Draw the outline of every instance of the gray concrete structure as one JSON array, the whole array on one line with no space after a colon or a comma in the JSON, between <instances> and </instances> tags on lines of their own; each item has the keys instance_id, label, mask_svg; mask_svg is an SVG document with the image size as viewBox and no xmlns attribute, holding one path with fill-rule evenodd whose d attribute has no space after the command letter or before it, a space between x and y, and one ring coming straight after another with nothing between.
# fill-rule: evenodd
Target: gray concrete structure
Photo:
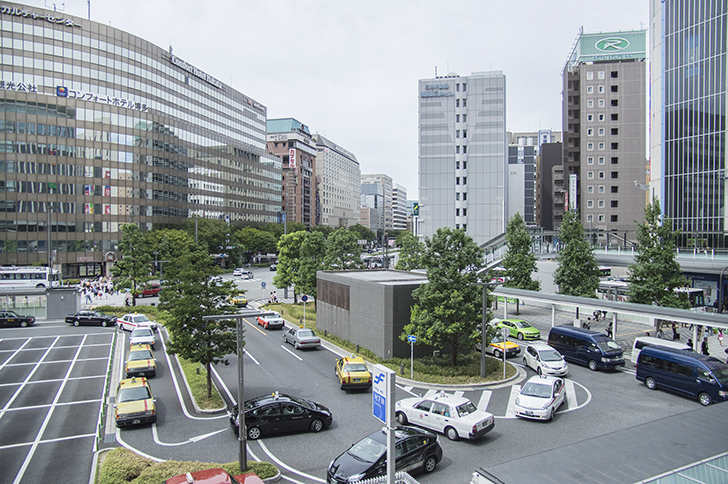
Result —
<instances>
[{"instance_id":1,"label":"gray concrete structure","mask_svg":"<svg viewBox=\"0 0 728 484\"><path fill-rule=\"evenodd\" d=\"M400 357L405 358L410 356L410 345L399 338L405 325L410 322L410 308L415 302L412 296L412 291L427 281L426 275L417 273L391 270L368 270L366 271L321 271L317 273L317 328L365 348L382 358ZM415 356L431 355L433 348L420 344L414 346Z\"/></svg>"}]
</instances>

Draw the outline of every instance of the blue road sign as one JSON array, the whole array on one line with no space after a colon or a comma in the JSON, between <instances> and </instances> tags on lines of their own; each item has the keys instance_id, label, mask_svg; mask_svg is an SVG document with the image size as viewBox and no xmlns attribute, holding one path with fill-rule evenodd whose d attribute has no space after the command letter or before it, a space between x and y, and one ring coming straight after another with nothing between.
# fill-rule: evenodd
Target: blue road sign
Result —
<instances>
[{"instance_id":1,"label":"blue road sign","mask_svg":"<svg viewBox=\"0 0 728 484\"><path fill-rule=\"evenodd\" d=\"M307 295L302 295L301 298L302 302L307 302L308 300L308 299Z\"/></svg>"},{"instance_id":2,"label":"blue road sign","mask_svg":"<svg viewBox=\"0 0 728 484\"><path fill-rule=\"evenodd\" d=\"M375 367L372 377L373 379L372 393L373 409L373 416L386 424L386 376L384 372Z\"/></svg>"},{"instance_id":3,"label":"blue road sign","mask_svg":"<svg viewBox=\"0 0 728 484\"><path fill-rule=\"evenodd\" d=\"M414 335L408 335L408 342L413 343L417 342L416 341L416 336Z\"/></svg>"}]
</instances>

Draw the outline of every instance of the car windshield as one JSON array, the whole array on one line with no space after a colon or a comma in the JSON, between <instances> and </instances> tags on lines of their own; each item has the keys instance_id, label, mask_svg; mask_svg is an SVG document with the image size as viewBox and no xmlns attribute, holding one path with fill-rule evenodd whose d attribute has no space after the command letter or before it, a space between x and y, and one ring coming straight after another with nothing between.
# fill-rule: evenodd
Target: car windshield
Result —
<instances>
[{"instance_id":1,"label":"car windshield","mask_svg":"<svg viewBox=\"0 0 728 484\"><path fill-rule=\"evenodd\" d=\"M127 388L121 389L118 396L117 403L122 403L132 401L142 400L151 398L150 392L147 387L137 387L135 388Z\"/></svg>"},{"instance_id":2,"label":"car windshield","mask_svg":"<svg viewBox=\"0 0 728 484\"><path fill-rule=\"evenodd\" d=\"M152 357L150 350L140 350L138 351L134 351L130 353L129 360L132 361L136 361L149 359L153 359L153 355Z\"/></svg>"},{"instance_id":3,"label":"car windshield","mask_svg":"<svg viewBox=\"0 0 728 484\"><path fill-rule=\"evenodd\" d=\"M495 335L491 341L492 344L499 343L503 343L504 339L501 335Z\"/></svg>"},{"instance_id":4,"label":"car windshield","mask_svg":"<svg viewBox=\"0 0 728 484\"><path fill-rule=\"evenodd\" d=\"M728 366L720 366L722 367L713 368L711 371L715 378L725 387L728 383Z\"/></svg>"},{"instance_id":5,"label":"car windshield","mask_svg":"<svg viewBox=\"0 0 728 484\"><path fill-rule=\"evenodd\" d=\"M456 407L457 412L459 416L460 417L464 417L476 411L477 409L475 406L472 402L468 401L468 402Z\"/></svg>"},{"instance_id":6,"label":"car windshield","mask_svg":"<svg viewBox=\"0 0 728 484\"><path fill-rule=\"evenodd\" d=\"M137 324L141 324L146 323L151 321L144 315L137 315L139 316L134 316L132 317L132 321Z\"/></svg>"},{"instance_id":7,"label":"car windshield","mask_svg":"<svg viewBox=\"0 0 728 484\"><path fill-rule=\"evenodd\" d=\"M516 325L521 327L524 328L531 328L532 326L528 323L525 321L519 321L521 322L517 322Z\"/></svg>"},{"instance_id":8,"label":"car windshield","mask_svg":"<svg viewBox=\"0 0 728 484\"><path fill-rule=\"evenodd\" d=\"M603 351L607 352L609 351L622 350L621 346L614 341L612 340L607 340L605 341L601 341L597 343L598 347Z\"/></svg>"},{"instance_id":9,"label":"car windshield","mask_svg":"<svg viewBox=\"0 0 728 484\"><path fill-rule=\"evenodd\" d=\"M555 350L544 350L540 352L541 359L544 361L549 361L547 362L556 361L560 361L562 360L562 356Z\"/></svg>"},{"instance_id":10,"label":"car windshield","mask_svg":"<svg viewBox=\"0 0 728 484\"><path fill-rule=\"evenodd\" d=\"M377 461L386 451L386 444L376 441L370 437L366 437L351 447L348 451L349 454L361 460L372 463Z\"/></svg>"},{"instance_id":11,"label":"car windshield","mask_svg":"<svg viewBox=\"0 0 728 484\"><path fill-rule=\"evenodd\" d=\"M153 336L153 335L152 331L148 328L137 328L139 329L135 329L132 333L132 337L136 337Z\"/></svg>"},{"instance_id":12,"label":"car windshield","mask_svg":"<svg viewBox=\"0 0 728 484\"><path fill-rule=\"evenodd\" d=\"M362 363L352 363L345 365L343 371L348 372L362 372L367 371L366 365Z\"/></svg>"},{"instance_id":13,"label":"car windshield","mask_svg":"<svg viewBox=\"0 0 728 484\"><path fill-rule=\"evenodd\" d=\"M551 386L549 385L536 383L532 382L528 382L521 391L521 395L536 397L541 398L549 398L551 395Z\"/></svg>"},{"instance_id":14,"label":"car windshield","mask_svg":"<svg viewBox=\"0 0 728 484\"><path fill-rule=\"evenodd\" d=\"M315 333L311 330L307 329L303 329L303 330L298 331L298 335L300 338L307 337L315 337Z\"/></svg>"},{"instance_id":15,"label":"car windshield","mask_svg":"<svg viewBox=\"0 0 728 484\"><path fill-rule=\"evenodd\" d=\"M289 399L294 402L306 408L311 409L315 409L315 405L311 402L307 400L292 396L289 395Z\"/></svg>"}]
</instances>

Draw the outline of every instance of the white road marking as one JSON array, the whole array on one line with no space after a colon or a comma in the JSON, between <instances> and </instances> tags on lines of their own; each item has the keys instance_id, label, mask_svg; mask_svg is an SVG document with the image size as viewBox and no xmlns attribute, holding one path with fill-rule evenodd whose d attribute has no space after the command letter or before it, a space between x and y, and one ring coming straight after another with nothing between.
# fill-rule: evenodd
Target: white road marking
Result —
<instances>
[{"instance_id":1,"label":"white road marking","mask_svg":"<svg viewBox=\"0 0 728 484\"><path fill-rule=\"evenodd\" d=\"M157 445L170 447L174 446L178 446L185 445L191 443L195 443L223 432L228 430L224 428L220 430L197 436L192 437L185 441L176 443L165 443L160 441L158 435L156 422L152 426L152 432L154 441Z\"/></svg>"},{"instance_id":2,"label":"white road marking","mask_svg":"<svg viewBox=\"0 0 728 484\"><path fill-rule=\"evenodd\" d=\"M244 350L244 354L248 356L256 365L260 365L260 363L246 350Z\"/></svg>"},{"instance_id":3,"label":"white road marking","mask_svg":"<svg viewBox=\"0 0 728 484\"><path fill-rule=\"evenodd\" d=\"M283 345L281 345L282 350L283 349L290 354L296 358L300 361L303 361L302 358L301 358Z\"/></svg>"},{"instance_id":4,"label":"white road marking","mask_svg":"<svg viewBox=\"0 0 728 484\"><path fill-rule=\"evenodd\" d=\"M566 380L567 384L569 382L573 382L573 385L577 385L583 389L586 393L587 394L587 398L585 402L579 405L577 405L573 408L571 408L571 403L569 402L570 407L566 410L561 410L563 413L572 411L583 407L589 403L591 402L592 396L591 392L583 385L579 383L572 380Z\"/></svg>"},{"instance_id":5,"label":"white road marking","mask_svg":"<svg viewBox=\"0 0 728 484\"><path fill-rule=\"evenodd\" d=\"M485 390L481 392L481 397L479 401L477 406L478 410L485 411L487 411L487 408L491 397L493 392L491 391Z\"/></svg>"},{"instance_id":6,"label":"white road marking","mask_svg":"<svg viewBox=\"0 0 728 484\"><path fill-rule=\"evenodd\" d=\"M322 483L326 483L326 480L298 471L287 465L274 456L267 448L261 440L257 441L265 453L279 466L293 473L314 481ZM296 480L292 482L297 482Z\"/></svg>"},{"instance_id":7,"label":"white road marking","mask_svg":"<svg viewBox=\"0 0 728 484\"><path fill-rule=\"evenodd\" d=\"M411 386L404 386L406 387L401 387L403 390L409 393L411 393L411 391L413 387Z\"/></svg>"},{"instance_id":8,"label":"white road marking","mask_svg":"<svg viewBox=\"0 0 728 484\"><path fill-rule=\"evenodd\" d=\"M505 418L515 418L515 399L519 396L521 389L521 385L514 385L511 387L511 391L506 412Z\"/></svg>"},{"instance_id":9,"label":"white road marking","mask_svg":"<svg viewBox=\"0 0 728 484\"><path fill-rule=\"evenodd\" d=\"M415 397L419 397L419 394L416 393L412 391L413 387L411 386L405 386L395 385L399 388L406 392Z\"/></svg>"},{"instance_id":10,"label":"white road marking","mask_svg":"<svg viewBox=\"0 0 728 484\"><path fill-rule=\"evenodd\" d=\"M38 443L42 444L56 442L60 442L70 440L79 439L83 438L96 437L96 433L91 434L82 434L58 438L41 440ZM32 445L32 442L26 442L22 443L19 443L1 446L0 445L0 450L22 447Z\"/></svg>"},{"instance_id":11,"label":"white road marking","mask_svg":"<svg viewBox=\"0 0 728 484\"><path fill-rule=\"evenodd\" d=\"M455 391L454 394L455 397L463 397L464 393L464 391Z\"/></svg>"},{"instance_id":12,"label":"white road marking","mask_svg":"<svg viewBox=\"0 0 728 484\"><path fill-rule=\"evenodd\" d=\"M429 389L424 396L424 398L430 398L434 396L437 392L437 390L431 389Z\"/></svg>"},{"instance_id":13,"label":"white road marking","mask_svg":"<svg viewBox=\"0 0 728 484\"><path fill-rule=\"evenodd\" d=\"M575 408L579 405L576 397L576 392L574 382L571 380L565 380L566 394L566 398L569 408Z\"/></svg>"}]
</instances>

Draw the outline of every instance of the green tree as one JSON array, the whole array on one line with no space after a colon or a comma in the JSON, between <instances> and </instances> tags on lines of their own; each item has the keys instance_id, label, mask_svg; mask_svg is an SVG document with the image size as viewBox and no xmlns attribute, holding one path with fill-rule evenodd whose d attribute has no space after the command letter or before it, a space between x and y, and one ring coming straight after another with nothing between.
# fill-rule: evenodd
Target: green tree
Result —
<instances>
[{"instance_id":1,"label":"green tree","mask_svg":"<svg viewBox=\"0 0 728 484\"><path fill-rule=\"evenodd\" d=\"M507 251L502 260L501 265L506 269L504 274L505 278L504 287L508 287L536 291L540 290L540 282L532 279L532 275L536 270L536 257L531 250L532 246L532 240L520 213L516 213L508 223L506 230L506 239ZM520 300L517 299L516 310L516 314L520 314L519 308Z\"/></svg>"},{"instance_id":2,"label":"green tree","mask_svg":"<svg viewBox=\"0 0 728 484\"><path fill-rule=\"evenodd\" d=\"M227 356L236 352L236 321L232 320L205 321L202 316L233 314L237 310L227 301L236 291L232 281L223 282L218 276L221 270L213 264L206 248L199 245L191 244L188 252L173 262L167 272L165 288L160 295L160 308L170 313L170 317L164 326L170 335L167 351L203 365L207 371L207 393L209 399L212 390L211 377L211 364L229 364Z\"/></svg>"},{"instance_id":3,"label":"green tree","mask_svg":"<svg viewBox=\"0 0 728 484\"><path fill-rule=\"evenodd\" d=\"M636 234L638 249L634 264L629 267L629 298L630 302L642 304L656 304L660 306L689 309L690 305L686 294L676 292L674 289L690 285L688 279L683 275L680 267L676 260L676 250L678 233L672 230L670 218L661 218L662 213L659 201L654 196L652 202L645 209L645 223L637 223L638 229Z\"/></svg>"},{"instance_id":4,"label":"green tree","mask_svg":"<svg viewBox=\"0 0 728 484\"><path fill-rule=\"evenodd\" d=\"M420 342L443 349L448 345L452 355L452 365L456 366L459 349L469 347L477 343L480 337L478 328L482 321L482 288L473 284L478 282L477 268L483 267L483 250L461 229L439 228L431 239L426 239L422 260L427 272L428 281L413 291L413 297L416 302L412 307L410 323L406 325L400 339L406 340L408 335L414 334Z\"/></svg>"},{"instance_id":5,"label":"green tree","mask_svg":"<svg viewBox=\"0 0 728 484\"><path fill-rule=\"evenodd\" d=\"M187 219L184 224L184 228L191 236L194 241L196 230L197 232L197 241L200 246L205 247L209 254L224 253L226 249L225 248L229 239L230 228L228 224L222 220L218 220L196 217L197 222L197 231L195 225L195 218Z\"/></svg>"},{"instance_id":6,"label":"green tree","mask_svg":"<svg viewBox=\"0 0 728 484\"><path fill-rule=\"evenodd\" d=\"M157 268L160 272L159 278L163 277L171 262L184 255L194 241L188 232L178 229L162 229L158 230L154 230L146 236L153 260L162 261L169 261L159 263Z\"/></svg>"},{"instance_id":7,"label":"green tree","mask_svg":"<svg viewBox=\"0 0 728 484\"><path fill-rule=\"evenodd\" d=\"M376 235L373 231L366 227L360 224L356 224L348 228L357 235L358 239L361 240L371 241L375 239Z\"/></svg>"},{"instance_id":8,"label":"green tree","mask_svg":"<svg viewBox=\"0 0 728 484\"><path fill-rule=\"evenodd\" d=\"M328 270L335 269L341 270L356 269L364 268L364 264L361 258L361 248L358 244L358 237L355 233L345 229L338 229L331 234L326 240L324 263L324 268Z\"/></svg>"},{"instance_id":9,"label":"green tree","mask_svg":"<svg viewBox=\"0 0 728 484\"><path fill-rule=\"evenodd\" d=\"M324 238L327 238L330 234L334 232L335 229L333 227L326 225L317 225L317 226L311 228L312 233L314 231L319 232L323 234Z\"/></svg>"},{"instance_id":10,"label":"green tree","mask_svg":"<svg viewBox=\"0 0 728 484\"><path fill-rule=\"evenodd\" d=\"M276 274L274 275L273 282L277 288L286 288L293 285L294 287L294 304L297 300L298 289L294 284L297 282L300 257L300 250L307 233L304 231L298 231L281 237L278 243L278 258Z\"/></svg>"},{"instance_id":11,"label":"green tree","mask_svg":"<svg viewBox=\"0 0 728 484\"><path fill-rule=\"evenodd\" d=\"M422 260L425 249L425 244L420 242L419 238L410 232L403 232L397 239L397 244L400 248L398 261L394 269L403 270L407 270L420 269L424 268Z\"/></svg>"},{"instance_id":12,"label":"green tree","mask_svg":"<svg viewBox=\"0 0 728 484\"><path fill-rule=\"evenodd\" d=\"M111 271L116 279L115 284L117 287L130 289L132 293L133 305L136 305L136 296L138 292L138 288L145 282L149 280L149 276L151 269L151 251L144 234L137 224L130 223L122 225L121 230L122 234L122 238L119 244L119 249L121 253L121 258L112 266Z\"/></svg>"},{"instance_id":13,"label":"green tree","mask_svg":"<svg viewBox=\"0 0 728 484\"><path fill-rule=\"evenodd\" d=\"M253 238L253 254L264 254L275 253L277 248L277 240L274 234L264 231L259 231Z\"/></svg>"},{"instance_id":14,"label":"green tree","mask_svg":"<svg viewBox=\"0 0 728 484\"><path fill-rule=\"evenodd\" d=\"M559 286L559 293L569 295L596 298L596 292L599 286L599 267L593 249L584 237L584 232L582 224L576 212L570 211L565 213L559 231L559 240L563 245L558 258L558 266L554 274L555 283Z\"/></svg>"},{"instance_id":15,"label":"green tree","mask_svg":"<svg viewBox=\"0 0 728 484\"><path fill-rule=\"evenodd\" d=\"M300 294L306 294L316 298L317 294L317 271L322 269L324 255L326 242L323 233L318 231L306 232L300 248L299 255L297 277L295 277L295 287Z\"/></svg>"}]
</instances>

